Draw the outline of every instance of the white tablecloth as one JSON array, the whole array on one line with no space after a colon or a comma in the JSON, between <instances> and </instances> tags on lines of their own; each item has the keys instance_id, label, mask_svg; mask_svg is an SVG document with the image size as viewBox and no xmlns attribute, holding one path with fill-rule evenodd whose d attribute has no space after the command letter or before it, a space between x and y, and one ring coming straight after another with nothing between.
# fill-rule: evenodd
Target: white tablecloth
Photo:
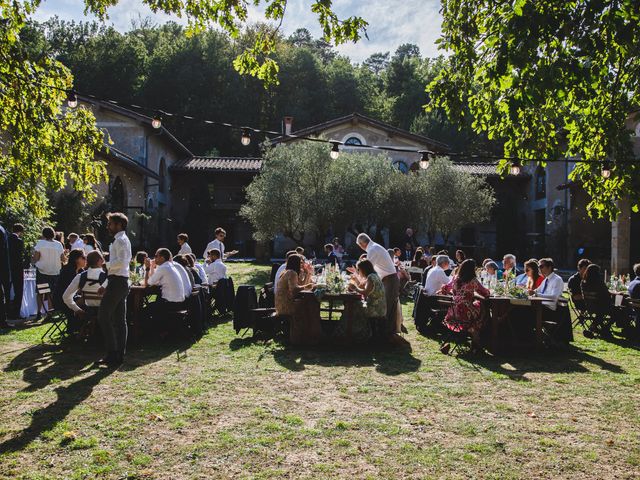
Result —
<instances>
[{"instance_id":1,"label":"white tablecloth","mask_svg":"<svg viewBox=\"0 0 640 480\"><path fill-rule=\"evenodd\" d=\"M36 284L35 278L24 278L24 286L22 302L21 306L20 315L22 318L33 316L37 314Z\"/></svg>"}]
</instances>

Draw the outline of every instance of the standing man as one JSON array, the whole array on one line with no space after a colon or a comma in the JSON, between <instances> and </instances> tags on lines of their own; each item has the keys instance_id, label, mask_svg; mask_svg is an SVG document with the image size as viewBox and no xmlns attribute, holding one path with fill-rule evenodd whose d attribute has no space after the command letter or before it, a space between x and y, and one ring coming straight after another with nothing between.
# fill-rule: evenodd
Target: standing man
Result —
<instances>
[{"instance_id":1,"label":"standing man","mask_svg":"<svg viewBox=\"0 0 640 480\"><path fill-rule=\"evenodd\" d=\"M208 258L208 252L213 249L218 249L221 253L221 260L225 260L229 257L237 254L239 252L236 250L225 253L225 246L223 242L226 237L226 231L220 227L217 227L214 233L215 239L208 244L203 254L203 258L206 259Z\"/></svg>"},{"instance_id":2,"label":"standing man","mask_svg":"<svg viewBox=\"0 0 640 480\"><path fill-rule=\"evenodd\" d=\"M393 261L385 248L377 243L373 242L367 234L361 233L356 240L358 245L361 249L366 251L367 258L373 265L376 272L382 280L385 292L386 304L386 321L381 330L380 335L382 339L393 341L395 337L397 308L399 297L399 290L400 284L395 265Z\"/></svg>"},{"instance_id":3,"label":"standing man","mask_svg":"<svg viewBox=\"0 0 640 480\"><path fill-rule=\"evenodd\" d=\"M129 291L129 267L132 256L130 242L125 232L128 224L128 218L122 213L109 213L107 228L110 234L114 236L114 240L109 249L108 276L108 283L101 302L98 317L98 322L105 340L106 356L96 363L105 364L110 367L118 367L123 361L126 347L127 335L126 312L126 301Z\"/></svg>"},{"instance_id":4,"label":"standing man","mask_svg":"<svg viewBox=\"0 0 640 480\"><path fill-rule=\"evenodd\" d=\"M10 272L9 263L8 240L8 234L4 227L0 224L0 328L4 328L8 327L7 321L7 307L9 303L10 293Z\"/></svg>"},{"instance_id":5,"label":"standing man","mask_svg":"<svg viewBox=\"0 0 640 480\"><path fill-rule=\"evenodd\" d=\"M9 236L8 245L9 243L9 256L11 277L14 294L14 298L9 309L9 316L15 319L20 318L20 313L23 295L24 269L24 242L22 238L24 231L24 226L18 223L13 225L12 229L13 233Z\"/></svg>"}]
</instances>

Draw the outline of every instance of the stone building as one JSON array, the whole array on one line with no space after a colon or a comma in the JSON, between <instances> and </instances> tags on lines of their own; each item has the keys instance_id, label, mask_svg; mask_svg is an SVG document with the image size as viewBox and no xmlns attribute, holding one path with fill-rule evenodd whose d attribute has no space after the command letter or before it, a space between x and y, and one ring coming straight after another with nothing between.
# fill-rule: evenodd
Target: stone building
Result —
<instances>
[{"instance_id":1,"label":"stone building","mask_svg":"<svg viewBox=\"0 0 640 480\"><path fill-rule=\"evenodd\" d=\"M152 118L108 102L99 101L84 97L79 97L80 108L89 108L96 118L97 125L105 134L105 140L110 139L110 144L96 154L96 159L105 161L108 174L108 182L97 186L99 199L95 207L94 215L98 215L103 211L122 211L130 218L129 233L134 249L155 247L161 244L166 244L175 233L172 223L172 201L175 197L172 193L172 183L169 171L172 165L182 160L193 157L192 153L164 127L152 128ZM104 232L97 232L107 241Z\"/></svg>"}]
</instances>

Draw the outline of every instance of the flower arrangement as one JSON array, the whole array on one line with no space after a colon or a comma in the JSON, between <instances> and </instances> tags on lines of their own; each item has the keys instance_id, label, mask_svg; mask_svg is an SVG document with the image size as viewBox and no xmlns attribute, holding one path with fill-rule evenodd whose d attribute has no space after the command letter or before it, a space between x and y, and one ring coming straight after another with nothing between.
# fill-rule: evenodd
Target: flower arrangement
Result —
<instances>
[{"instance_id":1,"label":"flower arrangement","mask_svg":"<svg viewBox=\"0 0 640 480\"><path fill-rule=\"evenodd\" d=\"M141 273L136 270L133 270L129 272L129 277L131 285L139 285L142 283L143 277Z\"/></svg>"},{"instance_id":2,"label":"flower arrangement","mask_svg":"<svg viewBox=\"0 0 640 480\"><path fill-rule=\"evenodd\" d=\"M327 265L325 269L326 287L326 292L333 294L339 294L344 292L345 285L341 274L339 268L333 265Z\"/></svg>"}]
</instances>

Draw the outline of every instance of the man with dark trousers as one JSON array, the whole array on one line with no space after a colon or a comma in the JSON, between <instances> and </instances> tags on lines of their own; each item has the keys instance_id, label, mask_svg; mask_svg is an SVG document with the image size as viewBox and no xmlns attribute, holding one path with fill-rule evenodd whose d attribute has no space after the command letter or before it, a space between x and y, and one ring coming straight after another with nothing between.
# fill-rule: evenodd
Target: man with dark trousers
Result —
<instances>
[{"instance_id":1,"label":"man with dark trousers","mask_svg":"<svg viewBox=\"0 0 640 480\"><path fill-rule=\"evenodd\" d=\"M8 327L7 321L7 306L9 305L10 291L10 271L9 262L8 239L8 234L4 227L0 224L0 328L4 328Z\"/></svg>"},{"instance_id":2,"label":"man with dark trousers","mask_svg":"<svg viewBox=\"0 0 640 480\"><path fill-rule=\"evenodd\" d=\"M106 349L106 356L97 362L112 368L118 367L123 361L126 348L127 335L126 312L126 301L129 291L129 269L132 256L130 242L126 234L128 219L123 213L109 213L107 228L110 234L114 236L114 242L109 246L108 283L102 299L98 315L98 321L104 338Z\"/></svg>"},{"instance_id":3,"label":"man with dark trousers","mask_svg":"<svg viewBox=\"0 0 640 480\"><path fill-rule=\"evenodd\" d=\"M24 280L23 276L24 268L24 242L22 238L24 231L24 226L18 223L13 225L12 232L8 239L11 282L14 294L14 298L10 305L8 312L9 317L15 319L19 319L23 296L23 284Z\"/></svg>"}]
</instances>

